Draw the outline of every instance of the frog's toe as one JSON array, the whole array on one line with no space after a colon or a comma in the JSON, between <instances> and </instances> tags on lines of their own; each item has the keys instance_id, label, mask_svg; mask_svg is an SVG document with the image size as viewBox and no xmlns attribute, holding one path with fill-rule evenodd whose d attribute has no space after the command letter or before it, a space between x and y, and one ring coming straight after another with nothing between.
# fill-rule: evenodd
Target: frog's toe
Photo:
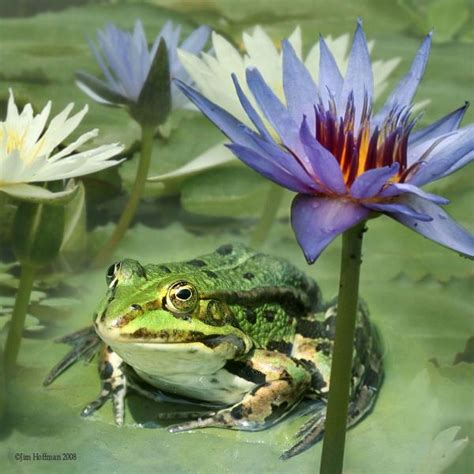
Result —
<instances>
[{"instance_id":1,"label":"frog's toe","mask_svg":"<svg viewBox=\"0 0 474 474\"><path fill-rule=\"evenodd\" d=\"M317 414L302 426L297 435L299 439L292 447L282 453L279 459L285 460L297 455L305 451L318 442L323 438L326 417L321 414Z\"/></svg>"},{"instance_id":2,"label":"frog's toe","mask_svg":"<svg viewBox=\"0 0 474 474\"><path fill-rule=\"evenodd\" d=\"M312 430L314 425L324 416L324 413L317 413L309 418L305 423L301 426L296 435L297 438L305 436L308 432Z\"/></svg>"},{"instance_id":3,"label":"frog's toe","mask_svg":"<svg viewBox=\"0 0 474 474\"><path fill-rule=\"evenodd\" d=\"M89 363L95 355L99 352L102 343L100 339L96 334L93 326L90 326L65 336L55 341L68 344L72 346L72 350L57 364L50 371L43 382L43 386L48 386L59 376L78 361L81 359Z\"/></svg>"},{"instance_id":4,"label":"frog's toe","mask_svg":"<svg viewBox=\"0 0 474 474\"><path fill-rule=\"evenodd\" d=\"M91 415L102 407L111 397L109 392L103 390L99 396L85 407L83 409L81 413L81 416L86 417Z\"/></svg>"},{"instance_id":5,"label":"frog's toe","mask_svg":"<svg viewBox=\"0 0 474 474\"><path fill-rule=\"evenodd\" d=\"M200 417L194 420L170 426L168 429L169 432L174 433L182 432L191 430L209 427L226 427L227 425L224 420L219 417L218 418L214 412L212 416Z\"/></svg>"},{"instance_id":6,"label":"frog's toe","mask_svg":"<svg viewBox=\"0 0 474 474\"><path fill-rule=\"evenodd\" d=\"M107 382L103 384L101 392L98 397L84 408L80 415L86 417L91 415L102 407L108 400L112 400L115 424L118 426L122 426L124 422L125 412L125 401L126 391L124 383L119 383Z\"/></svg>"}]
</instances>

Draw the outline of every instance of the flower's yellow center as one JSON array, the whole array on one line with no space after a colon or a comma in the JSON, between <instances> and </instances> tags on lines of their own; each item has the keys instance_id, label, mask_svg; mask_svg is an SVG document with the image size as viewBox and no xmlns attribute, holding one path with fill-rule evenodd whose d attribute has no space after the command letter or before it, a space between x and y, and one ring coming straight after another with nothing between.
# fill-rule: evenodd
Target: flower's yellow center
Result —
<instances>
[{"instance_id":1,"label":"flower's yellow center","mask_svg":"<svg viewBox=\"0 0 474 474\"><path fill-rule=\"evenodd\" d=\"M27 145L26 143L26 139L28 135L28 128L20 131L20 132L2 127L4 128L0 128L0 142L5 142L6 154L8 155L14 151L18 151L21 158L28 163L32 162L40 153L43 147L44 141L42 137L30 150L26 150Z\"/></svg>"},{"instance_id":2,"label":"flower's yellow center","mask_svg":"<svg viewBox=\"0 0 474 474\"><path fill-rule=\"evenodd\" d=\"M2 141L6 139L6 151L8 155L15 150L21 150L23 146L24 142L25 133L21 134L17 133L18 132L5 130L0 129L0 140Z\"/></svg>"}]
</instances>

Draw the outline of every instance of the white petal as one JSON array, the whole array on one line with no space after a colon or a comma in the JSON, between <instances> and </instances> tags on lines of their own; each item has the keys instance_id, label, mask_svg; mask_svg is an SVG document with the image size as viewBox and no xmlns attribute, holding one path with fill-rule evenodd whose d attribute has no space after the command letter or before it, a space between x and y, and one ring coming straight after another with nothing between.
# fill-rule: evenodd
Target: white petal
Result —
<instances>
[{"instance_id":1,"label":"white petal","mask_svg":"<svg viewBox=\"0 0 474 474\"><path fill-rule=\"evenodd\" d=\"M214 32L212 34L212 41L216 57L218 62L232 65L231 69L241 69L243 61L241 56L234 46L231 45L226 39Z\"/></svg>"},{"instance_id":2,"label":"white petal","mask_svg":"<svg viewBox=\"0 0 474 474\"><path fill-rule=\"evenodd\" d=\"M298 25L289 37L288 40L292 46L295 52L299 59L302 59L302 40L301 29L299 25Z\"/></svg>"},{"instance_id":3,"label":"white petal","mask_svg":"<svg viewBox=\"0 0 474 474\"><path fill-rule=\"evenodd\" d=\"M74 104L69 104L61 113L54 117L49 125L47 130L41 140L42 145L41 149L41 153L48 154L75 130L88 110L88 106L87 105L80 111L71 117L67 118Z\"/></svg>"},{"instance_id":4,"label":"white petal","mask_svg":"<svg viewBox=\"0 0 474 474\"><path fill-rule=\"evenodd\" d=\"M80 136L77 140L70 144L62 150L49 158L49 162L54 162L68 155L74 151L82 145L91 139L97 137L98 133L98 129L94 129Z\"/></svg>"},{"instance_id":5,"label":"white petal","mask_svg":"<svg viewBox=\"0 0 474 474\"><path fill-rule=\"evenodd\" d=\"M18 109L15 102L14 97L14 95L12 90L10 87L9 92L9 97L7 109L6 122L12 121L18 119L19 115Z\"/></svg>"}]
</instances>

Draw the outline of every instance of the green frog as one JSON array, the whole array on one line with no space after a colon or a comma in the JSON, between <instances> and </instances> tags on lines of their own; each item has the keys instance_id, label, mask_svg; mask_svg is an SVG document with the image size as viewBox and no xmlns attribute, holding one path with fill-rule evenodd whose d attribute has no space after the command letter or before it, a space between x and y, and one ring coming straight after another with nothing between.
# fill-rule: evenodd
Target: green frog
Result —
<instances>
[{"instance_id":1,"label":"green frog","mask_svg":"<svg viewBox=\"0 0 474 474\"><path fill-rule=\"evenodd\" d=\"M107 292L94 317L94 325L61 339L74 346L72 351L54 368L45 381L46 386L79 358L90 359L98 352L101 389L98 398L85 407L82 414L87 417L111 399L117 426L123 424L125 409L124 399L131 390L154 400L179 400L185 403L199 403L208 409L197 417L170 427L171 433L207 427L216 427L240 430L262 430L290 414L305 398L316 400L314 412L298 433L296 443L281 455L286 459L303 451L323 438L327 395L330 388L330 369L338 302L324 304L318 284L286 260L256 252L242 245L223 245L213 253L184 262L142 266L138 261L127 259L112 265L107 272ZM376 329L369 321L366 306L360 302L357 317L348 426L355 424L371 410L383 377L381 344Z\"/></svg>"}]
</instances>

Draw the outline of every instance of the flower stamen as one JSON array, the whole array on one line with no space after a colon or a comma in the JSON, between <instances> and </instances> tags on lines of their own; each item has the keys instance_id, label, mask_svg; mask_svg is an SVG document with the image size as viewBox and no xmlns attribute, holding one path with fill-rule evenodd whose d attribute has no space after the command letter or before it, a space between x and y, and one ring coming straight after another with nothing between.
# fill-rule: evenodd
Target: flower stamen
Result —
<instances>
[{"instance_id":1,"label":"flower stamen","mask_svg":"<svg viewBox=\"0 0 474 474\"><path fill-rule=\"evenodd\" d=\"M349 188L356 178L365 172L371 169L389 166L395 163L399 163L399 171L390 181L395 182L403 182L410 170L407 163L408 138L417 120L411 118L411 109L406 107L394 108L381 125L371 129L370 121L372 114L372 106L366 94L362 107L360 120L356 123L356 109L352 93L348 99L343 117L338 117L334 99L329 100L329 107L325 106L321 100L315 108L316 119L315 132L315 138L329 151L333 154L339 163L346 184Z\"/></svg>"}]
</instances>

